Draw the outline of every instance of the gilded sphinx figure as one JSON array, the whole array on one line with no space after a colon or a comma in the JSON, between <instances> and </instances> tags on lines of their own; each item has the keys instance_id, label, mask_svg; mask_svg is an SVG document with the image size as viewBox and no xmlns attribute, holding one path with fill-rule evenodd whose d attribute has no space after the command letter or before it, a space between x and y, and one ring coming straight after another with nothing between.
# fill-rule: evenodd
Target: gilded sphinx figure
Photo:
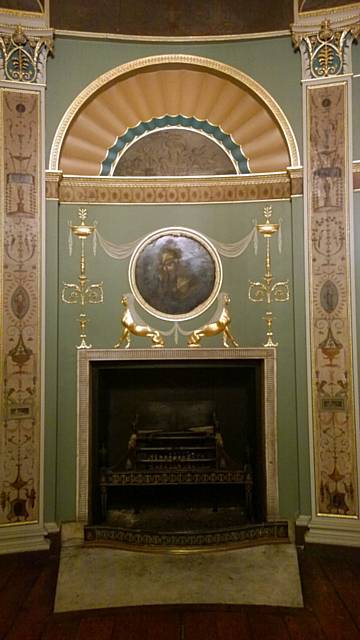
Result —
<instances>
[{"instance_id":1,"label":"gilded sphinx figure","mask_svg":"<svg viewBox=\"0 0 360 640\"><path fill-rule=\"evenodd\" d=\"M203 337L209 337L222 334L224 347L231 347L229 346L239 347L239 345L230 331L229 327L231 320L228 308L230 301L230 297L228 294L224 294L223 307L218 319L205 325L200 328L193 331L190 335L187 342L187 347L199 347Z\"/></svg>"},{"instance_id":2,"label":"gilded sphinx figure","mask_svg":"<svg viewBox=\"0 0 360 640\"><path fill-rule=\"evenodd\" d=\"M129 348L131 343L131 335L150 338L152 342L152 347L164 347L164 339L160 332L151 328L150 326L137 324L129 307L128 298L124 295L121 300L121 302L125 309L121 321L123 329L118 342L114 346L115 349L120 348L125 341L125 348Z\"/></svg>"}]
</instances>

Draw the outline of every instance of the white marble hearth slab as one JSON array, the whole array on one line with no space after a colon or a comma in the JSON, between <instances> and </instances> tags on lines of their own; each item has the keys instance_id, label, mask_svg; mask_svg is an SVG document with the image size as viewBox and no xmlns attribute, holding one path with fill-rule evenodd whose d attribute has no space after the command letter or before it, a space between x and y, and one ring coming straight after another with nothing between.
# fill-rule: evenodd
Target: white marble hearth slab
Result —
<instances>
[{"instance_id":1,"label":"white marble hearth slab","mask_svg":"<svg viewBox=\"0 0 360 640\"><path fill-rule=\"evenodd\" d=\"M188 554L145 553L104 548L62 547L55 603L55 612L100 608L143 605L192 604L249 604L297 607L303 606L300 578L295 547L289 543L218 552L204 552Z\"/></svg>"}]
</instances>

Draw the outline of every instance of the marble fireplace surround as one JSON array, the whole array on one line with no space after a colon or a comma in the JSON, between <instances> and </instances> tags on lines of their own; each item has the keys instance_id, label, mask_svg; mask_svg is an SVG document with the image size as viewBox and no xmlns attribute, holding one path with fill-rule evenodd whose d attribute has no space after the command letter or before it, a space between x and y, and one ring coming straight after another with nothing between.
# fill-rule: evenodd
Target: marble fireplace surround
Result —
<instances>
[{"instance_id":1,"label":"marble fireplace surround","mask_svg":"<svg viewBox=\"0 0 360 640\"><path fill-rule=\"evenodd\" d=\"M78 351L77 366L77 392L78 396L77 425L77 478L76 519L78 523L88 524L89 514L89 468L90 452L89 448L91 439L91 402L90 395L91 367L93 363L104 362L118 362L155 361L159 362L168 360L197 361L218 360L226 361L243 360L257 360L261 362L263 375L262 390L263 418L262 422L266 476L265 500L266 504L266 520L270 522L279 519L278 471L277 466L277 433L276 350L272 348L204 348L193 349L185 348L166 348L158 349L149 348L145 349L126 349L122 350L108 349L82 349Z\"/></svg>"}]
</instances>

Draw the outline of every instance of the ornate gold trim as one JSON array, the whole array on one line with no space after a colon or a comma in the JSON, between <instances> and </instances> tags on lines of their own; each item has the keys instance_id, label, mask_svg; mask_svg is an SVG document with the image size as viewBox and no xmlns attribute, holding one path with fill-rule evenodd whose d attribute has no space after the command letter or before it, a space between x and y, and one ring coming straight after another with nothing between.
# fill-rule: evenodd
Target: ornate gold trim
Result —
<instances>
[{"instance_id":1,"label":"ornate gold trim","mask_svg":"<svg viewBox=\"0 0 360 640\"><path fill-rule=\"evenodd\" d=\"M230 202L287 200L292 197L303 195L303 167L289 167L286 172L279 172L222 177L217 176L200 178L136 178L63 175L62 171L46 170L46 199L75 204L166 204L170 203L183 204L218 202ZM352 163L354 191L360 190L360 159Z\"/></svg>"},{"instance_id":2,"label":"ornate gold trim","mask_svg":"<svg viewBox=\"0 0 360 640\"><path fill-rule=\"evenodd\" d=\"M47 27L42 25L38 26L34 24L25 25L20 25L21 26L29 37L38 37L42 36L47 37L52 39L54 34L53 30ZM20 26L17 24L0 23L0 33L5 34L12 34L15 29ZM35 14L33 15L40 16L45 14ZM0 19L1 17L1 9L0 11Z\"/></svg>"},{"instance_id":3,"label":"ornate gold trim","mask_svg":"<svg viewBox=\"0 0 360 640\"><path fill-rule=\"evenodd\" d=\"M291 199L291 182L287 172L278 172L266 174L254 174L224 177L217 176L206 178L143 178L63 176L59 180L58 193L54 184L56 172L49 171L46 177L47 197L57 199L62 203L94 204L178 204L255 201L265 201Z\"/></svg>"},{"instance_id":4,"label":"ornate gold trim","mask_svg":"<svg viewBox=\"0 0 360 640\"><path fill-rule=\"evenodd\" d=\"M45 196L47 200L59 200L59 195L60 185L63 175L62 171L45 171L45 190L46 196Z\"/></svg>"},{"instance_id":5,"label":"ornate gold trim","mask_svg":"<svg viewBox=\"0 0 360 640\"><path fill-rule=\"evenodd\" d=\"M271 522L256 524L241 528L196 534L192 533L186 534L180 533L166 534L154 532L150 533L146 532L141 533L128 530L123 532L116 528L112 529L102 525L85 527L84 532L85 543L86 547L101 547L118 548L146 553L159 554L180 554L185 555L213 551L215 552L268 544L284 544L289 543L288 522L280 520L279 522ZM177 544L166 544L168 538L173 539L177 537L181 539L204 538L208 541L203 544L194 544L192 539L188 546ZM128 540L132 537L135 543L121 541L122 536ZM209 539L217 540L223 538L222 542L211 543ZM138 541L143 537L143 545ZM238 536L238 541L232 541ZM226 538L231 538L231 541L226 541ZM108 531L109 537L105 536ZM116 532L114 537L112 531ZM149 538L153 541L148 542Z\"/></svg>"},{"instance_id":6,"label":"ornate gold trim","mask_svg":"<svg viewBox=\"0 0 360 640\"><path fill-rule=\"evenodd\" d=\"M120 549L124 551L134 551L152 554L185 555L200 553L214 553L240 549L245 548L250 546L249 541L242 543L227 543L222 545L203 547L170 547L156 548L137 545L128 545L116 542L101 543L97 541L93 543L86 541L86 548L97 548L99 547L104 548ZM262 540L258 541L251 540L251 547L256 546L261 546L269 544L289 544L289 538L282 540L278 540L274 539L266 541Z\"/></svg>"},{"instance_id":7,"label":"ornate gold trim","mask_svg":"<svg viewBox=\"0 0 360 640\"><path fill-rule=\"evenodd\" d=\"M290 30L286 29L282 30L241 34L237 34L185 36L169 36L137 35L110 33L59 29L55 29L55 35L59 37L72 37L87 38L141 42L196 42L212 42L233 41L255 39L260 39L282 37L290 35Z\"/></svg>"},{"instance_id":8,"label":"ornate gold trim","mask_svg":"<svg viewBox=\"0 0 360 640\"><path fill-rule=\"evenodd\" d=\"M271 522L279 519L279 503L277 449L277 387L276 364L276 348L200 348L196 350L184 348L166 348L159 350L149 348L121 350L111 349L98 349L78 350L77 355L77 397L78 407L77 414L78 418L77 429L77 473L76 516L77 521L86 523L88 519L89 477L89 443L90 435L89 431L90 419L89 386L91 362L105 361L164 360L210 360L259 359L263 361L264 389L264 430L266 477L266 497L267 521Z\"/></svg>"},{"instance_id":9,"label":"ornate gold trim","mask_svg":"<svg viewBox=\"0 0 360 640\"><path fill-rule=\"evenodd\" d=\"M355 191L359 191L360 189L360 161L354 161L353 164L353 190Z\"/></svg>"},{"instance_id":10,"label":"ornate gold trim","mask_svg":"<svg viewBox=\"0 0 360 640\"><path fill-rule=\"evenodd\" d=\"M204 57L181 54L167 54L137 59L114 68L100 76L87 86L75 99L64 114L55 134L50 154L49 170L58 170L61 149L67 129L78 110L83 106L85 102L104 86L120 76L138 71L138 70L158 65L177 64L191 65L201 67L221 73L234 79L250 89L269 108L279 125L287 142L292 166L300 166L300 157L295 135L283 111L271 95L261 85L248 75L229 65Z\"/></svg>"},{"instance_id":11,"label":"ornate gold trim","mask_svg":"<svg viewBox=\"0 0 360 640\"><path fill-rule=\"evenodd\" d=\"M297 196L303 194L303 167L288 167L287 171L290 181L290 186L291 196Z\"/></svg>"},{"instance_id":12,"label":"ornate gold trim","mask_svg":"<svg viewBox=\"0 0 360 640\"><path fill-rule=\"evenodd\" d=\"M308 16L327 16L337 14L341 14L345 15L352 9L359 9L359 3L354 3L336 7L330 7L322 9L313 10L307 11L297 11L297 15L305 18Z\"/></svg>"}]
</instances>

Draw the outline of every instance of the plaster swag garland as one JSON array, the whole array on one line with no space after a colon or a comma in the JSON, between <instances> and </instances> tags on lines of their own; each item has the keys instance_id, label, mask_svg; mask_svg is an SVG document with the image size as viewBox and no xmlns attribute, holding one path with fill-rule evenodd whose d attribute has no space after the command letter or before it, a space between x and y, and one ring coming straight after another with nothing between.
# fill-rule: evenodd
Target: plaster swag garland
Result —
<instances>
[{"instance_id":1,"label":"plaster swag garland","mask_svg":"<svg viewBox=\"0 0 360 640\"><path fill-rule=\"evenodd\" d=\"M213 245L221 256L228 258L236 258L243 254L252 241L254 244L255 253L257 254L258 243L257 241L258 233L256 227L256 219L251 230L246 236L233 243L224 243L211 238L207 238ZM142 236L130 242L118 244L105 239L96 228L94 237L106 254L110 257L117 260L122 260L130 258L137 246L147 236ZM281 234L279 229L279 251L281 254ZM97 251L94 245L94 253ZM281 219L280 222L280 230L281 228Z\"/></svg>"}]
</instances>

